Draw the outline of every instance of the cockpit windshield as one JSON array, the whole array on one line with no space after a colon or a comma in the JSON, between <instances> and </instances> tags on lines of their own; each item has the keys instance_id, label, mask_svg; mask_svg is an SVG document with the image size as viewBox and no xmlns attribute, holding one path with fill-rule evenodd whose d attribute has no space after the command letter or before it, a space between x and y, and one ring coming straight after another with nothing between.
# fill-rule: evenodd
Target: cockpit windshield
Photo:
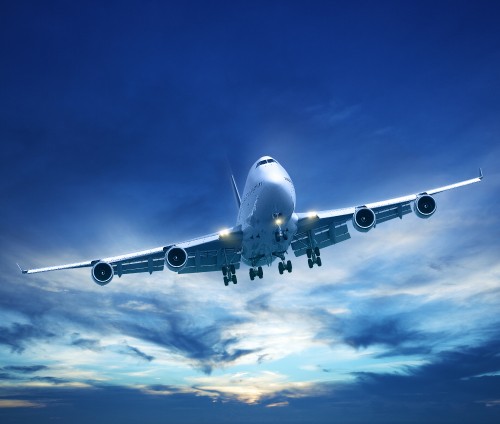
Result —
<instances>
[{"instance_id":1,"label":"cockpit windshield","mask_svg":"<svg viewBox=\"0 0 500 424\"><path fill-rule=\"evenodd\" d=\"M271 163L276 162L275 160L271 158L272 159L264 159L260 161L256 164L256 168L262 165L267 163Z\"/></svg>"}]
</instances>

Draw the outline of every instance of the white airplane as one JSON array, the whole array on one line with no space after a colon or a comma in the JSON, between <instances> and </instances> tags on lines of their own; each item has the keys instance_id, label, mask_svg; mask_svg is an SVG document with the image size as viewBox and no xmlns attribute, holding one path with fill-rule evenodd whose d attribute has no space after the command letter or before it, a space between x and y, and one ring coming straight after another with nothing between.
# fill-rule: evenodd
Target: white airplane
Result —
<instances>
[{"instance_id":1,"label":"white airplane","mask_svg":"<svg viewBox=\"0 0 500 424\"><path fill-rule=\"evenodd\" d=\"M480 168L479 177L418 193L378 202L345 208L305 213L295 213L296 195L293 183L285 169L272 157L264 156L254 163L249 172L241 198L233 177L232 183L239 210L236 225L232 228L195 239L128 254L76 263L35 269L21 270L25 274L74 268L90 267L93 280L101 286L110 283L114 276L133 273L162 271L166 265L169 270L179 273L222 271L224 284L237 283L236 271L242 261L250 266L249 275L251 280L263 277L263 265L271 265L274 260L279 259L278 266L279 273L292 272L292 262L285 257L291 247L296 257L307 255L309 269L315 265L321 266L320 249L349 239L348 222L358 231L367 232L378 224L394 218L401 218L412 211L420 218L429 218L436 210L436 202L432 196L438 193L481 181L483 176Z\"/></svg>"}]
</instances>

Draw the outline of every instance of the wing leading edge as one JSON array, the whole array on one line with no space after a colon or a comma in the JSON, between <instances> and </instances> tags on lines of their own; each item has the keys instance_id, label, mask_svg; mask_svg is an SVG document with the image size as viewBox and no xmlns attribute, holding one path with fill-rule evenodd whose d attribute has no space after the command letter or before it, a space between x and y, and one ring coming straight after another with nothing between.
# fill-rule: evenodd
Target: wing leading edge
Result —
<instances>
[{"instance_id":1,"label":"wing leading edge","mask_svg":"<svg viewBox=\"0 0 500 424\"><path fill-rule=\"evenodd\" d=\"M108 264L113 268L113 274L120 276L124 274L161 271L165 269L165 256L169 249L175 247L183 249L187 256L185 264L177 269L171 269L175 272L183 273L206 272L220 270L223 265L233 265L238 269L241 256L241 248L242 234L239 228L233 228L222 233L215 233L187 241L122 255L74 263L34 269L23 269L18 265L23 274L31 274L59 270L89 267L93 267L100 262Z\"/></svg>"},{"instance_id":2,"label":"wing leading edge","mask_svg":"<svg viewBox=\"0 0 500 424\"><path fill-rule=\"evenodd\" d=\"M305 213L298 213L298 230L291 244L295 256L300 256L306 254L308 250L317 247L320 249L349 239L351 238L347 225L348 221L352 220L356 211L362 208L366 208L372 210L375 217L374 226L389 220L396 218L402 219L404 215L411 213L415 202L421 196L429 196L460 187L480 182L483 178L483 174L481 169L479 169L479 176L475 178L418 193L382 201L352 207Z\"/></svg>"}]
</instances>

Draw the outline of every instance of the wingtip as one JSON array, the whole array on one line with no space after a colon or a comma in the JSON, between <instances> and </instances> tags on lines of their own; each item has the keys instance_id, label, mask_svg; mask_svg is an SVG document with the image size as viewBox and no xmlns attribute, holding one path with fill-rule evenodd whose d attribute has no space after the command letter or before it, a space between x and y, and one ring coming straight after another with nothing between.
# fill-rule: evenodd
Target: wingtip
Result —
<instances>
[{"instance_id":1,"label":"wingtip","mask_svg":"<svg viewBox=\"0 0 500 424\"><path fill-rule=\"evenodd\" d=\"M483 173L482 168L479 168L479 179L482 180L483 178Z\"/></svg>"},{"instance_id":2,"label":"wingtip","mask_svg":"<svg viewBox=\"0 0 500 424\"><path fill-rule=\"evenodd\" d=\"M21 272L22 274L26 274L27 272L27 270L22 269L22 268L17 262L16 264Z\"/></svg>"}]
</instances>

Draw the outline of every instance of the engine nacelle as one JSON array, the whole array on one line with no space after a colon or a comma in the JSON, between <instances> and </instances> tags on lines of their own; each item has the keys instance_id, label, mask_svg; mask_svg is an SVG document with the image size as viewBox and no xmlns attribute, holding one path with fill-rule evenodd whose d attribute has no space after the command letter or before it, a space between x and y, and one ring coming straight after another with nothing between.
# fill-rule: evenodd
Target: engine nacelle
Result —
<instances>
[{"instance_id":1,"label":"engine nacelle","mask_svg":"<svg viewBox=\"0 0 500 424\"><path fill-rule=\"evenodd\" d=\"M361 232L366 232L375 226L376 222L376 217L374 212L370 208L364 207L356 208L352 219L353 221L353 225L355 229Z\"/></svg>"},{"instance_id":2,"label":"engine nacelle","mask_svg":"<svg viewBox=\"0 0 500 424\"><path fill-rule=\"evenodd\" d=\"M111 282L114 275L113 266L106 262L98 261L92 268L91 274L93 279L98 285L103 286Z\"/></svg>"},{"instance_id":3,"label":"engine nacelle","mask_svg":"<svg viewBox=\"0 0 500 424\"><path fill-rule=\"evenodd\" d=\"M428 218L433 215L437 208L436 202L432 196L425 194L421 195L418 195L414 202L414 211L416 215L420 218L424 218L424 219Z\"/></svg>"},{"instance_id":4,"label":"engine nacelle","mask_svg":"<svg viewBox=\"0 0 500 424\"><path fill-rule=\"evenodd\" d=\"M165 257L165 261L166 265L171 271L178 272L183 269L187 262L188 256L187 252L183 248L179 247L173 246L166 252Z\"/></svg>"}]
</instances>

